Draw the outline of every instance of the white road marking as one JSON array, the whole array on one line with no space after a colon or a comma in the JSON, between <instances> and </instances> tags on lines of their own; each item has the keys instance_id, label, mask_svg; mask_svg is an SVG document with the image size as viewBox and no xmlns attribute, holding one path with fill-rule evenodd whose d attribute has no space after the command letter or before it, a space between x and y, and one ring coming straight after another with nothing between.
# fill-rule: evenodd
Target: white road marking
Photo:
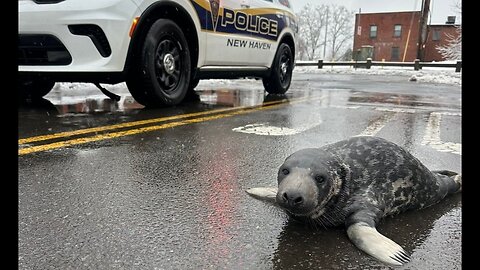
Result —
<instances>
[{"instance_id":1,"label":"white road marking","mask_svg":"<svg viewBox=\"0 0 480 270\"><path fill-rule=\"evenodd\" d=\"M327 107L333 108L348 109L358 109L361 107L359 106L349 106L335 105L331 105Z\"/></svg>"},{"instance_id":2,"label":"white road marking","mask_svg":"<svg viewBox=\"0 0 480 270\"><path fill-rule=\"evenodd\" d=\"M452 116L462 116L462 113L445 112L437 112L438 114Z\"/></svg>"},{"instance_id":3,"label":"white road marking","mask_svg":"<svg viewBox=\"0 0 480 270\"><path fill-rule=\"evenodd\" d=\"M461 155L461 143L446 142L442 142L440 138L440 131L441 115L455 116L462 116L462 113L454 112L432 112L430 115L425 134L421 145L427 145L440 152L448 152ZM232 131L237 132L267 136L289 136L298 134L310 129L321 124L323 121L319 117L312 122L310 118L307 124L294 127L290 127L272 126L267 123L257 123L246 125L241 127L233 128ZM404 108L393 108L375 107L375 110L385 112L385 114L378 118L370 122L363 132L354 136L375 136L397 113L417 113L419 110ZM355 106L330 106L330 107L350 109L358 109L361 107Z\"/></svg>"},{"instance_id":4,"label":"white road marking","mask_svg":"<svg viewBox=\"0 0 480 270\"><path fill-rule=\"evenodd\" d=\"M292 127L272 126L267 123L256 123L240 127L234 128L233 127L232 131L237 132L267 136L289 136L298 134L308 130L314 127L318 126L324 122L319 115L314 114L309 115L308 119L295 119L298 121L291 121L294 123L300 123L302 124Z\"/></svg>"},{"instance_id":5,"label":"white road marking","mask_svg":"<svg viewBox=\"0 0 480 270\"><path fill-rule=\"evenodd\" d=\"M403 113L415 113L418 112L414 109L390 108L380 107L376 107L375 110L382 111L392 112Z\"/></svg>"},{"instance_id":6,"label":"white road marking","mask_svg":"<svg viewBox=\"0 0 480 270\"><path fill-rule=\"evenodd\" d=\"M257 123L255 124L251 124L241 127L239 127L232 129L232 131L250 134L262 135L271 136L279 136L294 135L300 133L300 130L284 127L270 126L266 124L262 123Z\"/></svg>"},{"instance_id":7,"label":"white road marking","mask_svg":"<svg viewBox=\"0 0 480 270\"><path fill-rule=\"evenodd\" d=\"M366 129L361 133L355 136L373 136L377 134L396 114L397 113L386 113L381 117L370 122Z\"/></svg>"},{"instance_id":8,"label":"white road marking","mask_svg":"<svg viewBox=\"0 0 480 270\"><path fill-rule=\"evenodd\" d=\"M267 136L286 136L295 135L303 132L321 124L323 120L319 119L316 122L303 125L294 128L271 126L266 123L259 123L246 125L241 127L233 128L232 131L250 134L253 134Z\"/></svg>"},{"instance_id":9,"label":"white road marking","mask_svg":"<svg viewBox=\"0 0 480 270\"><path fill-rule=\"evenodd\" d=\"M427 125L425 134L421 145L429 146L438 151L443 152L449 152L461 155L461 143L446 142L442 142L440 136L440 130L441 118L442 114L445 115L453 115L451 114L435 112L431 112Z\"/></svg>"}]
</instances>

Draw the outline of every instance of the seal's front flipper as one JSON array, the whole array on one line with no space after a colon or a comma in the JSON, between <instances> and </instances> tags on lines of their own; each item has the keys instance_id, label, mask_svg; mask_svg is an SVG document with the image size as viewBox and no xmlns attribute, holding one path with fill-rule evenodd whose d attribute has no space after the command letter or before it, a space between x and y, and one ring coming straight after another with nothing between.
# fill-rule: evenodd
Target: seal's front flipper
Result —
<instances>
[{"instance_id":1,"label":"seal's front flipper","mask_svg":"<svg viewBox=\"0 0 480 270\"><path fill-rule=\"evenodd\" d=\"M276 202L276 196L278 188L276 187L260 187L256 188L251 188L245 191L249 194L249 195L259 200L260 200L275 204Z\"/></svg>"},{"instance_id":2,"label":"seal's front flipper","mask_svg":"<svg viewBox=\"0 0 480 270\"><path fill-rule=\"evenodd\" d=\"M400 266L410 261L410 257L401 246L378 232L375 227L373 227L364 222L358 222L350 225L347 229L348 238L361 250L372 256L380 261L391 265Z\"/></svg>"}]
</instances>

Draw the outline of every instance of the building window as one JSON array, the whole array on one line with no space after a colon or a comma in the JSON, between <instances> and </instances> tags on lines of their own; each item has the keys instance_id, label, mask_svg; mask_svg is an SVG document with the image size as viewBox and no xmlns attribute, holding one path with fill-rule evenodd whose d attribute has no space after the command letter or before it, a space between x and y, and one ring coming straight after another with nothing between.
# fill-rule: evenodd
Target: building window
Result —
<instances>
[{"instance_id":1,"label":"building window","mask_svg":"<svg viewBox=\"0 0 480 270\"><path fill-rule=\"evenodd\" d=\"M394 25L394 37L400 37L401 35L402 30L402 26L398 24L396 25Z\"/></svg>"},{"instance_id":2,"label":"building window","mask_svg":"<svg viewBox=\"0 0 480 270\"><path fill-rule=\"evenodd\" d=\"M376 38L377 36L377 26L375 25L371 25L370 28L370 38Z\"/></svg>"},{"instance_id":3,"label":"building window","mask_svg":"<svg viewBox=\"0 0 480 270\"><path fill-rule=\"evenodd\" d=\"M400 52L399 47L392 47L391 58L392 61L398 61L400 57Z\"/></svg>"},{"instance_id":4,"label":"building window","mask_svg":"<svg viewBox=\"0 0 480 270\"><path fill-rule=\"evenodd\" d=\"M438 29L434 29L432 33L432 41L439 41L441 36L441 31Z\"/></svg>"}]
</instances>

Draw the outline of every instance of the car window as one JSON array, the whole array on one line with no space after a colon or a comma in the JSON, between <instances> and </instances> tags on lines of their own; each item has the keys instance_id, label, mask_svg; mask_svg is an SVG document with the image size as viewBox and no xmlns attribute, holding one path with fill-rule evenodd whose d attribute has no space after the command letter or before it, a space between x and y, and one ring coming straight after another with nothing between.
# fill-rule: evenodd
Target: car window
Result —
<instances>
[{"instance_id":1,"label":"car window","mask_svg":"<svg viewBox=\"0 0 480 270\"><path fill-rule=\"evenodd\" d=\"M279 0L279 3L289 8L290 8L290 4L288 0Z\"/></svg>"}]
</instances>

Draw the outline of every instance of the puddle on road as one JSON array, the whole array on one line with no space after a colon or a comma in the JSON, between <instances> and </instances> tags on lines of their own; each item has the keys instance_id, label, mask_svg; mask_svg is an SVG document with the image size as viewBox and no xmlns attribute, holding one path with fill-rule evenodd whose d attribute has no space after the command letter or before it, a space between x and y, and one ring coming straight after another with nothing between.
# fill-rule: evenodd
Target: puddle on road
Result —
<instances>
[{"instance_id":1,"label":"puddle on road","mask_svg":"<svg viewBox=\"0 0 480 270\"><path fill-rule=\"evenodd\" d=\"M423 95L388 93L388 90L380 92L354 91L353 89L325 87L318 88L295 86L284 95L267 95L260 80L245 79L236 81L234 86L227 80L202 80L196 89L200 100L184 102L176 108L203 108L213 106L228 107L251 106L260 105L265 102L283 99L298 98L316 95L324 95L329 99L335 96L340 102L333 102L337 105L381 104L399 106L422 107L445 107L460 109L461 102L448 100L440 96L427 96ZM61 116L78 116L113 113L120 113L124 114L135 113L141 110L145 107L136 102L130 94L125 83L103 86L121 97L120 101L114 101L105 96L93 84L83 83L58 83L50 93L45 98L33 103L21 104L20 109L29 112L38 111Z\"/></svg>"},{"instance_id":2,"label":"puddle on road","mask_svg":"<svg viewBox=\"0 0 480 270\"><path fill-rule=\"evenodd\" d=\"M452 103L446 100L442 100L441 97L425 96L406 94L380 93L370 92L350 91L351 94L347 101L352 104L364 103L377 104L387 104L403 106L414 107L440 107L445 108L462 109L458 102Z\"/></svg>"},{"instance_id":3,"label":"puddle on road","mask_svg":"<svg viewBox=\"0 0 480 270\"><path fill-rule=\"evenodd\" d=\"M112 100L104 95L85 87L81 92L78 88L70 89L56 88L43 99L19 103L18 114L21 121L20 127L24 136L31 136L35 134L46 134L76 129L89 128L104 125L118 124L119 123L194 113L228 107L237 107L261 105L270 101L284 100L302 94L303 92L288 95L265 95L265 91L255 90L227 89L207 90L196 90L199 99L185 102L176 106L157 108L147 108L135 101L132 95L116 93L121 97L119 101ZM82 91L89 91L87 97Z\"/></svg>"},{"instance_id":4,"label":"puddle on road","mask_svg":"<svg viewBox=\"0 0 480 270\"><path fill-rule=\"evenodd\" d=\"M96 95L85 97L73 97L69 96L63 97L57 95L53 98L45 98L26 102L22 102L19 106L21 112L48 112L49 115L53 114L59 117L72 116L80 116L111 113L134 113L144 109L144 106L136 102L132 96L127 95L123 95L119 101L113 100L102 95ZM253 106L260 105L266 102L288 99L290 97L300 97L298 93L291 95L265 95L265 91L249 91L239 90L223 89L221 90L200 90L196 92L199 97L198 101L187 101L175 107L179 108L186 107L198 108L215 106L224 107L232 107Z\"/></svg>"},{"instance_id":5,"label":"puddle on road","mask_svg":"<svg viewBox=\"0 0 480 270\"><path fill-rule=\"evenodd\" d=\"M138 103L130 96L122 96L119 102L103 97L90 97L83 99L74 99L56 100L52 101L44 98L39 100L31 101L20 104L20 109L34 111L34 110L50 112L60 116L76 114L80 115L85 114L111 113L120 112L127 112L133 110L138 110L145 107Z\"/></svg>"},{"instance_id":6,"label":"puddle on road","mask_svg":"<svg viewBox=\"0 0 480 270\"><path fill-rule=\"evenodd\" d=\"M247 106L253 106L262 104L264 102L265 96L263 92L257 91L250 91L230 90L224 89L226 90L207 90L197 91L197 94L199 94L200 102L210 105L220 105L232 107ZM284 98L284 96L280 96L280 98Z\"/></svg>"},{"instance_id":7,"label":"puddle on road","mask_svg":"<svg viewBox=\"0 0 480 270\"><path fill-rule=\"evenodd\" d=\"M278 246L272 258L274 269L289 269L300 268L305 269L313 267L317 269L439 269L461 269L462 259L461 234L461 194L456 194L447 198L438 204L425 209L403 213L381 221L377 227L378 231L395 241L411 254L411 261L402 267L390 268L382 264L359 250L349 241L344 228L313 229L304 225L289 221L283 229L282 233L278 236Z\"/></svg>"}]
</instances>

